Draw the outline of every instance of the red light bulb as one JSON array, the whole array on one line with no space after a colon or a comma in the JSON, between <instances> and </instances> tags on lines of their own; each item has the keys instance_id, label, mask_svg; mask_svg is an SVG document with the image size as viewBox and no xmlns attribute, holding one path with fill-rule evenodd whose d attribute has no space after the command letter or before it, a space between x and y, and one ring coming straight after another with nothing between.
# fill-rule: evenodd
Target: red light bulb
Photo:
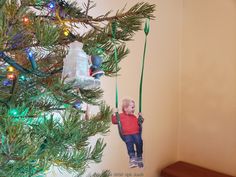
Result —
<instances>
[{"instance_id":1,"label":"red light bulb","mask_svg":"<svg viewBox=\"0 0 236 177\"><path fill-rule=\"evenodd\" d=\"M11 73L9 74L7 74L7 78L10 80L14 80L15 78L15 74Z\"/></svg>"},{"instance_id":2,"label":"red light bulb","mask_svg":"<svg viewBox=\"0 0 236 177\"><path fill-rule=\"evenodd\" d=\"M26 24L30 23L29 22L29 18L27 17L23 17L23 22Z\"/></svg>"}]
</instances>

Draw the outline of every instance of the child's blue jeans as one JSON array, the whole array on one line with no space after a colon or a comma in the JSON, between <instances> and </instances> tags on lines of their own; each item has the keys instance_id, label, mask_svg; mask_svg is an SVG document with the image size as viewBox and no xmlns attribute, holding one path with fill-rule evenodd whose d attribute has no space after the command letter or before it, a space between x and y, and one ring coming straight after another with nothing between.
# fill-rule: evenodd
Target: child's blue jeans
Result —
<instances>
[{"instance_id":1,"label":"child's blue jeans","mask_svg":"<svg viewBox=\"0 0 236 177\"><path fill-rule=\"evenodd\" d=\"M140 158L142 158L143 148L143 141L141 137L141 135L139 132L138 134L126 135L124 135L124 141L126 144L128 152L128 154L130 158L130 159L135 158L135 155L137 152L137 157ZM136 147L136 152L135 154L135 149ZM135 148L134 147L135 145Z\"/></svg>"}]
</instances>

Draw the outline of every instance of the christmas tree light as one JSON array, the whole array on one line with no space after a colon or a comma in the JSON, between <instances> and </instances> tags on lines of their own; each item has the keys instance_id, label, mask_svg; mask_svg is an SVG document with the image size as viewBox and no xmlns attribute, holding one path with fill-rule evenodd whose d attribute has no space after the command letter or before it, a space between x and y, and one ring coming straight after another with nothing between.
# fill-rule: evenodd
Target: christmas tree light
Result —
<instances>
[{"instance_id":1,"label":"christmas tree light","mask_svg":"<svg viewBox=\"0 0 236 177\"><path fill-rule=\"evenodd\" d=\"M8 72L13 72L14 71L14 67L10 66L8 66L7 69Z\"/></svg>"},{"instance_id":2,"label":"christmas tree light","mask_svg":"<svg viewBox=\"0 0 236 177\"><path fill-rule=\"evenodd\" d=\"M25 25L29 24L29 18L27 17L23 17L23 19L22 19L24 24L27 24Z\"/></svg>"},{"instance_id":3,"label":"christmas tree light","mask_svg":"<svg viewBox=\"0 0 236 177\"><path fill-rule=\"evenodd\" d=\"M17 116L19 113L17 109L10 109L9 111L9 115L12 116Z\"/></svg>"},{"instance_id":4,"label":"christmas tree light","mask_svg":"<svg viewBox=\"0 0 236 177\"><path fill-rule=\"evenodd\" d=\"M52 11L55 7L55 2L51 1L48 5L48 6Z\"/></svg>"},{"instance_id":5,"label":"christmas tree light","mask_svg":"<svg viewBox=\"0 0 236 177\"><path fill-rule=\"evenodd\" d=\"M14 80L16 77L14 73L9 73L8 72L7 77L9 80Z\"/></svg>"}]
</instances>

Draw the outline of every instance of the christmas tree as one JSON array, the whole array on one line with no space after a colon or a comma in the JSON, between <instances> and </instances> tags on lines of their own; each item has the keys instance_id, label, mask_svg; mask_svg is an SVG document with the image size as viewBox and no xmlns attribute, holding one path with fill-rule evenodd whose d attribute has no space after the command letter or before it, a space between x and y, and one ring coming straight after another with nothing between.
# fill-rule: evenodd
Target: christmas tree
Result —
<instances>
[{"instance_id":1,"label":"christmas tree","mask_svg":"<svg viewBox=\"0 0 236 177\"><path fill-rule=\"evenodd\" d=\"M90 9L95 8L95 3L89 0L80 6L75 2L60 0L0 0L0 115L0 176L5 177L18 176L16 177L43 176L51 166L58 166L69 171L75 172L79 175L84 173L90 162L100 162L105 144L102 139L97 139L95 146L90 146L88 138L97 134L106 134L109 130L111 110L102 100L102 91L98 85L94 87L84 86L82 81L76 82L76 79L68 80L68 75L62 75L63 67L63 60L70 50L70 44L78 42L83 45L83 51L92 58L102 58L99 65L92 63L90 68L91 74L90 80L98 81L101 75L114 76L117 72L113 49L117 48L118 63L129 53L125 45L126 41L132 40L135 32L141 29L143 20L147 18L152 19L155 5L144 3L138 3L129 9L118 10L114 16L109 12L96 18L89 15ZM90 116L81 108L81 104L98 105L100 109L98 113ZM86 32L80 33L80 28L86 28ZM109 173L105 172L100 175L104 176Z\"/></svg>"}]
</instances>

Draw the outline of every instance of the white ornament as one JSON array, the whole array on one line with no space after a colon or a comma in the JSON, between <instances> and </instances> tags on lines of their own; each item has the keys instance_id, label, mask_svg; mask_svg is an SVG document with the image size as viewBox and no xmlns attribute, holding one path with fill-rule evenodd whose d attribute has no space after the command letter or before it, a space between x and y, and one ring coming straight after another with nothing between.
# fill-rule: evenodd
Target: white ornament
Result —
<instances>
[{"instance_id":1,"label":"white ornament","mask_svg":"<svg viewBox=\"0 0 236 177\"><path fill-rule=\"evenodd\" d=\"M96 88L100 86L100 80L96 79L94 79L94 77L89 76L89 62L90 56L89 56L82 50L83 44L77 41L70 44L70 49L65 59L64 57L64 62L62 76L64 78L66 77L65 81L68 82L74 80L75 82L75 87L80 88L89 89Z\"/></svg>"}]
</instances>

